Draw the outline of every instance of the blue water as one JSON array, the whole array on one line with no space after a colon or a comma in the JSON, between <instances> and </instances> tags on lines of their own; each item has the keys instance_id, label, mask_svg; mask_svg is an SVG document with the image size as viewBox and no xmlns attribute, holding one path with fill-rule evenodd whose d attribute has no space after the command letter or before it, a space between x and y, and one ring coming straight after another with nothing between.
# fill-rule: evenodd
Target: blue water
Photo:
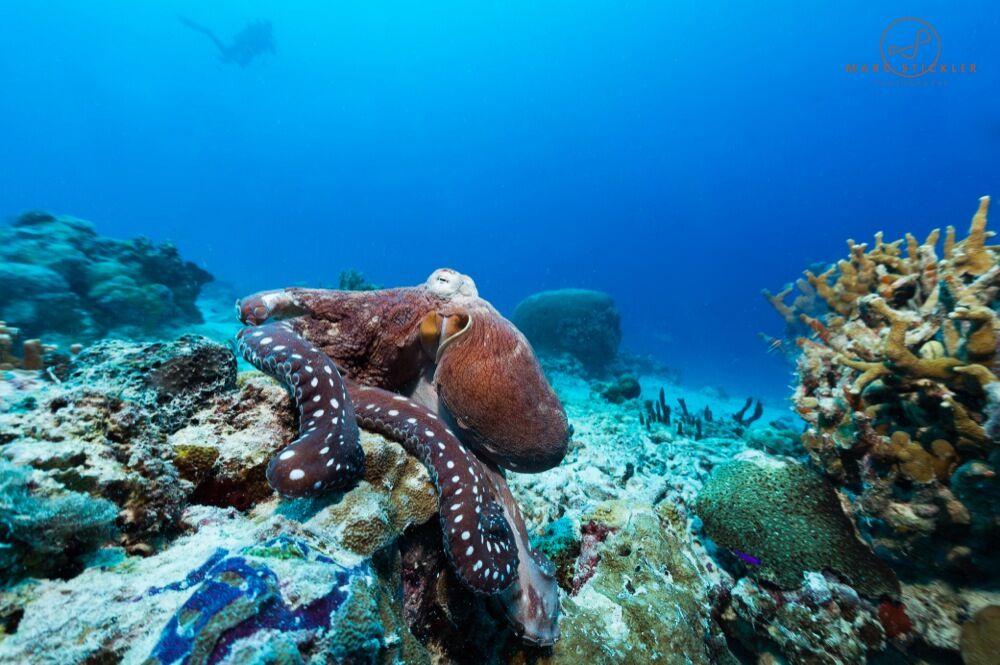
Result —
<instances>
[{"instance_id":1,"label":"blue water","mask_svg":"<svg viewBox=\"0 0 1000 665\"><path fill-rule=\"evenodd\" d=\"M684 372L685 380L778 397L786 394L790 367L765 352L756 332L781 333L781 321L757 293L764 287L777 290L812 262L840 259L848 237L864 241L880 229L890 238L947 224L965 227L981 194L1000 195L1000 74L1000 2L954 2L726 3L608 2L277 2L9 2L0 3L0 216L40 208L92 219L104 235L172 240L190 257L241 292L298 284L333 285L340 270L352 266L383 285L417 284L438 266L452 266L475 277L482 294L508 314L519 299L541 289L574 286L608 290L622 310L626 347L653 353ZM944 62L976 63L976 74L927 76L911 82L891 75L848 74L847 63L879 62L879 37L890 20L919 15L938 29ZM229 37L253 18L273 21L277 51L243 67L219 64L210 41L177 21L180 12Z\"/></svg>"}]
</instances>

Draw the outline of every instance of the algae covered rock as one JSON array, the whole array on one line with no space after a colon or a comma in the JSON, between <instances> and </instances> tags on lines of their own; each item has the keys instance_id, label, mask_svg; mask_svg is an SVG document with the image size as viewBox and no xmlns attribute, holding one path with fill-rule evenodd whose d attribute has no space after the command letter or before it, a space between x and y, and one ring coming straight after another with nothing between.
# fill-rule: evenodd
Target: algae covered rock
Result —
<instances>
[{"instance_id":1,"label":"algae covered rock","mask_svg":"<svg viewBox=\"0 0 1000 665\"><path fill-rule=\"evenodd\" d=\"M697 496L696 511L704 523L705 531L719 546L748 555L760 563L749 566L750 575L788 589L800 587L806 572L831 570L839 574L860 592L872 597L899 594L899 584L889 567L858 539L852 523L844 512L837 494L829 484L806 466L786 458L773 457L751 450L716 469Z\"/></svg>"},{"instance_id":2,"label":"algae covered rock","mask_svg":"<svg viewBox=\"0 0 1000 665\"><path fill-rule=\"evenodd\" d=\"M512 322L524 333L536 351L541 354L557 354L568 353L580 361L589 372L603 372L616 357L621 339L620 317L611 295L596 291L577 289L565 289L538 293L528 297L518 304L511 318Z\"/></svg>"},{"instance_id":3,"label":"algae covered rock","mask_svg":"<svg viewBox=\"0 0 1000 665\"><path fill-rule=\"evenodd\" d=\"M808 573L802 589L789 592L766 589L750 578L742 578L729 593L728 603L720 613L720 619L728 634L754 653L778 653L791 664L864 665L872 654L882 651L886 647L887 637L874 605L866 602L850 587L827 579L819 573Z\"/></svg>"},{"instance_id":4,"label":"algae covered rock","mask_svg":"<svg viewBox=\"0 0 1000 665\"><path fill-rule=\"evenodd\" d=\"M711 618L703 571L692 556L682 519L664 503L657 509L647 505L610 501L598 505L581 519L589 538L585 537L576 566L576 588L572 596L565 596L560 626L562 637L549 654L540 658L540 663L692 663L733 662Z\"/></svg>"},{"instance_id":5,"label":"algae covered rock","mask_svg":"<svg viewBox=\"0 0 1000 665\"><path fill-rule=\"evenodd\" d=\"M44 489L32 485L30 469L13 465L0 457L0 585L25 576L65 575L80 568L79 558L94 548L107 542L114 534L114 523L118 510L112 502L76 492Z\"/></svg>"},{"instance_id":6,"label":"algae covered rock","mask_svg":"<svg viewBox=\"0 0 1000 665\"><path fill-rule=\"evenodd\" d=\"M230 390L235 383L235 361L227 348L201 337L185 336L171 342L141 343L107 341L96 344L71 360L64 382L43 384L23 399L19 407L0 414L0 457L22 468L33 470L33 481L52 493L75 492L111 500L120 512L116 521L131 545L172 531L192 491L192 484L180 477L166 445L167 434L188 422L194 412L212 397Z\"/></svg>"}]
</instances>

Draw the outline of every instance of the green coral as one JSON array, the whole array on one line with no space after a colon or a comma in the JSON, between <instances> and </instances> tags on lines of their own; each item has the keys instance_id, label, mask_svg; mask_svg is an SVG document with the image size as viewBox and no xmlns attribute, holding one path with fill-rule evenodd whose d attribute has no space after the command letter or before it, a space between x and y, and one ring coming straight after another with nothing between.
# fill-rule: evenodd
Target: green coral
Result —
<instances>
[{"instance_id":1,"label":"green coral","mask_svg":"<svg viewBox=\"0 0 1000 665\"><path fill-rule=\"evenodd\" d=\"M581 551L580 535L572 520L567 517L562 517L549 524L543 534L532 540L532 545L548 557L556 566L556 577L561 588L568 592L572 590L575 565Z\"/></svg>"},{"instance_id":2,"label":"green coral","mask_svg":"<svg viewBox=\"0 0 1000 665\"><path fill-rule=\"evenodd\" d=\"M748 554L760 560L761 566L750 566L750 575L788 589L800 587L804 572L830 570L838 573L860 592L868 596L899 595L899 584L889 567L858 539L836 493L828 483L805 466L793 461L752 452L719 467L708 480L697 498L696 509L704 524L706 533L720 546Z\"/></svg>"},{"instance_id":3,"label":"green coral","mask_svg":"<svg viewBox=\"0 0 1000 665\"><path fill-rule=\"evenodd\" d=\"M379 604L379 589L373 580L355 576L350 583L351 587L346 600L331 617L331 625L337 628L327 633L321 652L326 654L331 662L375 662L382 650L385 635L381 620Z\"/></svg>"},{"instance_id":4,"label":"green coral","mask_svg":"<svg viewBox=\"0 0 1000 665\"><path fill-rule=\"evenodd\" d=\"M66 566L75 564L76 557L83 554L106 541L114 534L114 523L118 510L112 502L76 492L68 492L47 496L30 488L31 475L29 470L0 459L0 581L10 581L26 576L46 576L64 571Z\"/></svg>"}]
</instances>

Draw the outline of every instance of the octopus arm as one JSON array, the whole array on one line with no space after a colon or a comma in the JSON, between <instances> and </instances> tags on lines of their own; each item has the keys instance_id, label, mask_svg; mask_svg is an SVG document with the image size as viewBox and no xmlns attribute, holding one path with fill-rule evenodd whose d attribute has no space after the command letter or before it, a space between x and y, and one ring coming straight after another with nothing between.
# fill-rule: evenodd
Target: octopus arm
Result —
<instances>
[{"instance_id":1,"label":"octopus arm","mask_svg":"<svg viewBox=\"0 0 1000 665\"><path fill-rule=\"evenodd\" d=\"M552 646L559 638L560 592L555 576L555 565L545 555L531 547L526 525L518 505L511 492L503 472L488 463L484 463L486 478L491 485L508 521L512 525L518 552L518 575L513 585L495 598L504 614L523 640L537 646Z\"/></svg>"},{"instance_id":2,"label":"octopus arm","mask_svg":"<svg viewBox=\"0 0 1000 665\"><path fill-rule=\"evenodd\" d=\"M510 588L517 576L520 563L515 531L510 526L503 507L495 496L483 464L461 444L452 431L434 414L405 397L377 388L349 383L348 390L362 426L395 440L425 464L438 491L439 515L443 532L445 552L460 581L474 593L495 594Z\"/></svg>"},{"instance_id":3,"label":"octopus arm","mask_svg":"<svg viewBox=\"0 0 1000 665\"><path fill-rule=\"evenodd\" d=\"M353 486L364 474L364 455L360 443L355 413L343 380L334 363L324 354L294 333L289 323L281 322L242 329L237 335L237 346L244 358L260 370L283 383L293 396L299 415L299 436L270 461L266 474L269 483L280 494L293 497L313 495L329 490L346 490Z\"/></svg>"}]
</instances>

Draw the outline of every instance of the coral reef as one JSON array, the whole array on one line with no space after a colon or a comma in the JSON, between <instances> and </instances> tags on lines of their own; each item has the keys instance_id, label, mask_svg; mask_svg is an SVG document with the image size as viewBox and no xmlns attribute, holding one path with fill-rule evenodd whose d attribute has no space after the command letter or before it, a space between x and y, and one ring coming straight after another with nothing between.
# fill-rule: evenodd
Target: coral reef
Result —
<instances>
[{"instance_id":1,"label":"coral reef","mask_svg":"<svg viewBox=\"0 0 1000 665\"><path fill-rule=\"evenodd\" d=\"M795 317L807 325L812 335L799 337L798 384L794 399L796 409L809 425L803 439L813 464L844 490L858 524L877 550L901 574L912 576L931 570L945 570L957 580L995 576L1000 569L1000 504L982 498L999 496L997 441L989 424L996 410L997 327L996 300L1000 287L1000 267L995 249L985 244L992 233L986 230L989 197L982 198L965 239L958 239L954 227L932 231L922 243L909 233L904 239L887 243L879 233L872 245L849 242L849 257L818 275L808 270L805 279L829 310L815 317L775 297L773 303L786 321Z\"/></svg>"},{"instance_id":2,"label":"coral reef","mask_svg":"<svg viewBox=\"0 0 1000 665\"><path fill-rule=\"evenodd\" d=\"M517 305L512 316L512 321L525 335L539 354L548 355L567 353L579 360L587 371L598 374L603 373L616 358L621 338L620 317L614 302L608 294L596 291L576 289L566 289L536 293L526 298Z\"/></svg>"},{"instance_id":3,"label":"coral reef","mask_svg":"<svg viewBox=\"0 0 1000 665\"><path fill-rule=\"evenodd\" d=\"M750 562L750 575L788 589L800 587L806 572L834 571L862 593L873 598L888 595L899 596L899 584L889 567L858 539L834 489L812 470L794 461L765 455L757 451L747 451L715 470L698 495L696 509L704 524L706 534L720 546L745 555L739 558Z\"/></svg>"},{"instance_id":4,"label":"coral reef","mask_svg":"<svg viewBox=\"0 0 1000 665\"><path fill-rule=\"evenodd\" d=\"M382 288L378 285L374 284L365 279L362 273L354 269L347 269L340 272L338 282L338 289L342 290L357 291L365 291L378 290Z\"/></svg>"},{"instance_id":5,"label":"coral reef","mask_svg":"<svg viewBox=\"0 0 1000 665\"><path fill-rule=\"evenodd\" d=\"M26 336L50 339L63 336L70 342L89 341L110 333L133 335L162 331L172 324L199 323L202 317L195 304L201 286L213 278L206 271L180 258L176 248L168 243L155 244L144 238L122 241L100 237L89 222L70 217L57 217L41 212L29 212L0 229L0 317L23 330Z\"/></svg>"}]
</instances>

